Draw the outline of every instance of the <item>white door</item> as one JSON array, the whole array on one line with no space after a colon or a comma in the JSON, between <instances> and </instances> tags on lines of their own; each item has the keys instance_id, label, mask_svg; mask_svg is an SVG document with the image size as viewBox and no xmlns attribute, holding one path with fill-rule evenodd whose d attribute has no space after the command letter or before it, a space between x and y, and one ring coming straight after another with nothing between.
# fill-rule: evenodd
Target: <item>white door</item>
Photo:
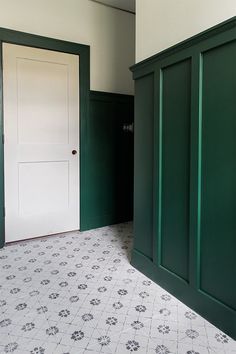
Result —
<instances>
[{"instance_id":1,"label":"white door","mask_svg":"<svg viewBox=\"0 0 236 354\"><path fill-rule=\"evenodd\" d=\"M78 153L73 155L72 150L78 151L79 138L79 57L75 55L9 44L3 44L3 85L4 107L5 161L5 210L6 242L63 232L78 229L79 225L79 158Z\"/></svg>"}]
</instances>

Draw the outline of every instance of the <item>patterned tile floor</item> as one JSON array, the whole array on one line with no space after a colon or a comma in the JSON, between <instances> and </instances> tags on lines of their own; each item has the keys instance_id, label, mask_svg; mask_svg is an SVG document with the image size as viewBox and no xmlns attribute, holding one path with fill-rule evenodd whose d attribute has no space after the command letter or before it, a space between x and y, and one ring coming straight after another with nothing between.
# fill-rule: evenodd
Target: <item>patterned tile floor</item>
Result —
<instances>
[{"instance_id":1,"label":"patterned tile floor","mask_svg":"<svg viewBox=\"0 0 236 354\"><path fill-rule=\"evenodd\" d=\"M0 353L60 354L65 353L75 354L86 353L111 353L122 354L136 352L142 354L148 353L165 354L229 354L236 353L236 343L223 333L132 267L129 262L132 243L132 225L127 223L86 232L75 232L17 243L0 250Z\"/></svg>"}]
</instances>

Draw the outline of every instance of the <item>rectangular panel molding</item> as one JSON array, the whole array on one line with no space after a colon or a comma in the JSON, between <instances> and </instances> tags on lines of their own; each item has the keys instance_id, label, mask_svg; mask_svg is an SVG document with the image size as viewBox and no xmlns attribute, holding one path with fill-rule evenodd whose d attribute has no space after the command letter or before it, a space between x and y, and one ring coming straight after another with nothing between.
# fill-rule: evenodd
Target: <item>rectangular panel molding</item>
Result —
<instances>
[{"instance_id":1,"label":"rectangular panel molding","mask_svg":"<svg viewBox=\"0 0 236 354\"><path fill-rule=\"evenodd\" d=\"M136 97L135 102L136 106L135 107L135 122L134 139L136 152L134 158L134 174L135 178L134 185L134 217L136 221L134 225L135 231L135 248L144 254L148 258L152 259L152 245L153 241L152 237L153 231L153 198L152 200L153 192L153 141L154 135L153 131L154 123L154 76L152 72L150 74L141 79L136 81L136 88L135 93ZM148 232L149 238L141 237ZM142 166L140 166L140 158L142 161ZM142 105L138 104L143 101ZM145 219L145 223L143 223L143 219ZM138 198L136 202L136 197Z\"/></svg>"},{"instance_id":2,"label":"rectangular panel molding","mask_svg":"<svg viewBox=\"0 0 236 354\"><path fill-rule=\"evenodd\" d=\"M201 210L201 224L200 243L201 247L200 262L200 290L236 311L236 291L229 291L236 282L236 267L235 263L236 243L236 128L236 106L235 102L236 82L236 40L202 53L202 84L201 88L202 100L202 139L201 152L202 170L201 189L202 195Z\"/></svg>"},{"instance_id":3,"label":"rectangular panel molding","mask_svg":"<svg viewBox=\"0 0 236 354\"><path fill-rule=\"evenodd\" d=\"M60 63L45 62L37 60L33 60L17 58L17 97L18 105L17 109L18 123L18 141L21 145L22 143L55 144L68 143L69 139L69 134L68 130L69 124L69 112L68 105L69 89L68 78L69 71L67 66ZM57 116L56 121L51 118ZM46 71L47 76L43 75ZM31 104L29 105L29 100Z\"/></svg>"},{"instance_id":4,"label":"rectangular panel molding","mask_svg":"<svg viewBox=\"0 0 236 354\"><path fill-rule=\"evenodd\" d=\"M188 270L189 234L189 189L190 167L190 139L191 79L191 60L187 59L161 68L160 97L160 106L162 107L159 118L162 127L161 138L159 143L161 151L160 160L160 187L161 193L160 198L161 218L159 221L161 225L161 231L159 237L159 259L160 265L179 277L188 282L189 280ZM173 247L173 241L178 244L178 248Z\"/></svg>"},{"instance_id":5,"label":"rectangular panel molding","mask_svg":"<svg viewBox=\"0 0 236 354\"><path fill-rule=\"evenodd\" d=\"M233 18L135 65L131 68L136 85L135 108L135 117L134 236L134 248L132 254L132 264L144 273L193 309L236 340L236 191L236 63L236 17Z\"/></svg>"},{"instance_id":6,"label":"rectangular panel molding","mask_svg":"<svg viewBox=\"0 0 236 354\"><path fill-rule=\"evenodd\" d=\"M69 208L69 165L68 161L58 161L40 162L35 162L18 163L18 168L19 178L18 212L22 217L26 217L30 215L42 215L42 217L46 214L64 210ZM40 180L37 178L40 174Z\"/></svg>"}]
</instances>

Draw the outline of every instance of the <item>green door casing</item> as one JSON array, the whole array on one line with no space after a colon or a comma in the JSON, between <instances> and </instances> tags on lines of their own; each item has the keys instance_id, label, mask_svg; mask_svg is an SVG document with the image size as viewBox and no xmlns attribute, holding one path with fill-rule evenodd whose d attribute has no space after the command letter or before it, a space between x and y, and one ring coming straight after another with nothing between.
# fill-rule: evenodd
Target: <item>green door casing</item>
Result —
<instances>
[{"instance_id":1,"label":"green door casing","mask_svg":"<svg viewBox=\"0 0 236 354\"><path fill-rule=\"evenodd\" d=\"M79 116L80 124L80 183L81 195L80 193L81 211L86 203L86 188L85 188L87 180L87 125L89 110L90 68L90 46L49 38L22 32L1 28L0 29L0 107L0 134L2 137L0 145L0 162L1 166L0 181L0 247L4 246L5 241L4 214L5 216L4 203L4 147L3 124L3 88L2 65L2 42L44 49L47 49L62 52L79 55L80 59L79 81L80 83L80 118ZM81 217L81 223L80 228L84 229L84 221Z\"/></svg>"},{"instance_id":2,"label":"green door casing","mask_svg":"<svg viewBox=\"0 0 236 354\"><path fill-rule=\"evenodd\" d=\"M231 19L138 64L131 68L135 81L136 88L135 103L135 149L134 204L134 248L132 254L132 264L208 320L236 339L236 157L236 17Z\"/></svg>"}]
</instances>

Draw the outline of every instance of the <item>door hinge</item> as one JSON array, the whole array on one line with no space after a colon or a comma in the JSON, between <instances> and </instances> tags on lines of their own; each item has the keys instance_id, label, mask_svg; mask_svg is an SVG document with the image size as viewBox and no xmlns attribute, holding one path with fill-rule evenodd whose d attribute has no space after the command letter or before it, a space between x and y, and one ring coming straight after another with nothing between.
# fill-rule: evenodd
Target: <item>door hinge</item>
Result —
<instances>
[{"instance_id":1,"label":"door hinge","mask_svg":"<svg viewBox=\"0 0 236 354\"><path fill-rule=\"evenodd\" d=\"M6 143L5 142L5 136L6 135L2 134L2 144Z\"/></svg>"}]
</instances>

